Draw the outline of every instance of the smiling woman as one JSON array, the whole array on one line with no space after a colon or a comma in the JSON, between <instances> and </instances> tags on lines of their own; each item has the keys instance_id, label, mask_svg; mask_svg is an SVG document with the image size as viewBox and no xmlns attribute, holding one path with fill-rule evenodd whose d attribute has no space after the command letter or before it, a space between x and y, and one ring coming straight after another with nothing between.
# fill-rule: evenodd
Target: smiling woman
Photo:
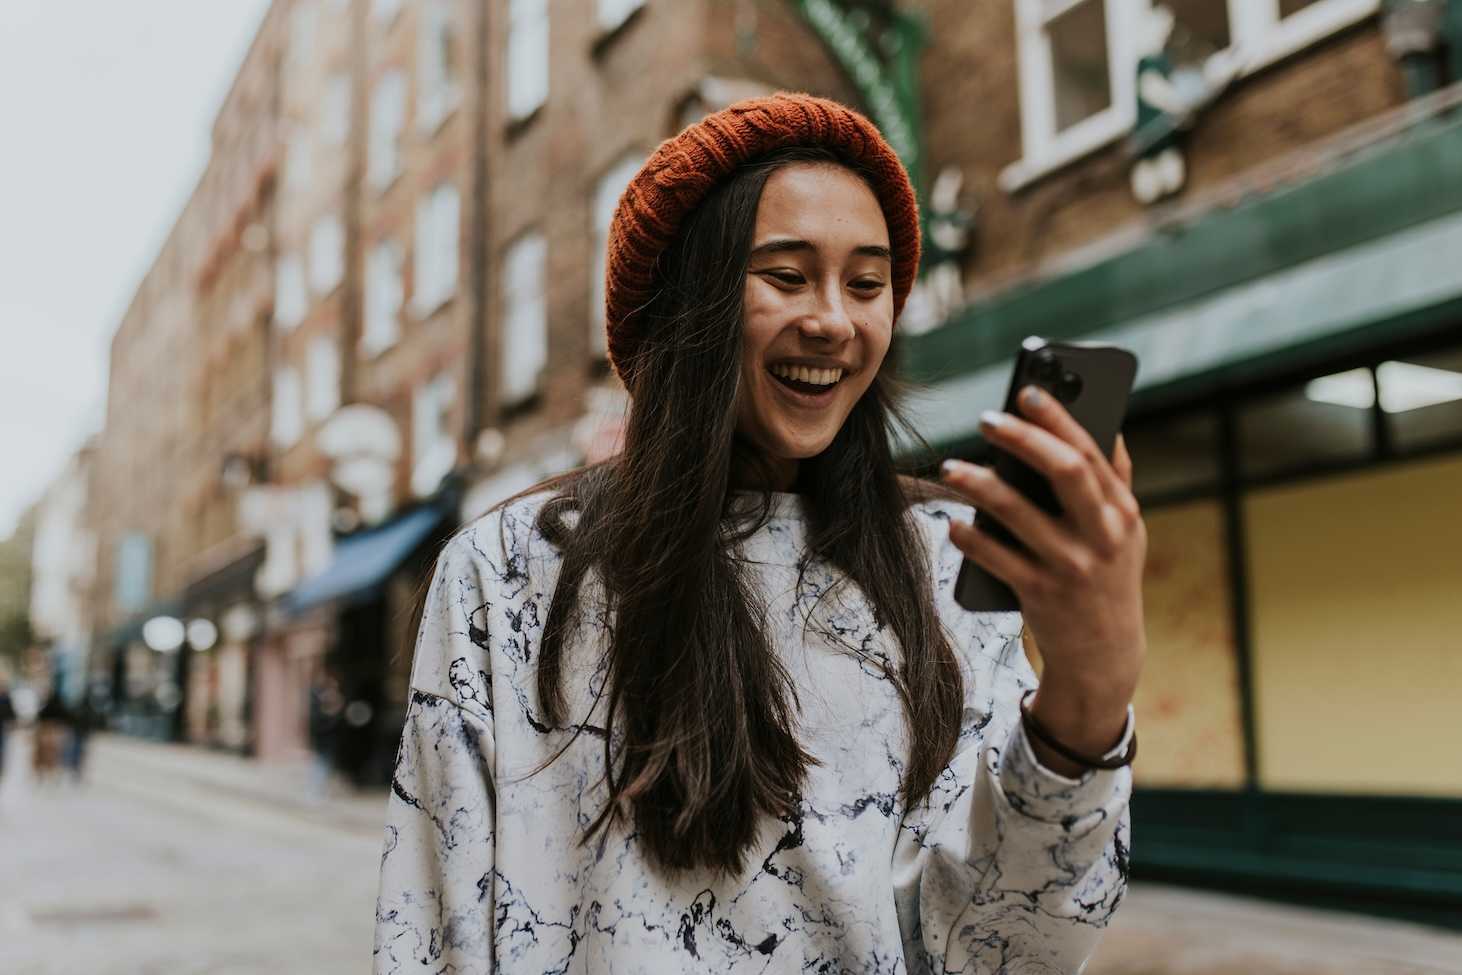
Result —
<instances>
[{"instance_id":1,"label":"smiling woman","mask_svg":"<svg viewBox=\"0 0 1462 975\"><path fill-rule=\"evenodd\" d=\"M622 455L529 488L464 530L442 556L426 600L412 678L413 700L398 758L377 913L376 971L524 972L631 969L645 972L1079 970L1125 890L1127 769L1108 764L1056 774L1025 734L1019 701L1035 686L1017 613L964 613L950 593L962 556L949 531L972 512L951 489L898 475L889 446L898 395L888 346L919 260L918 220L911 185L898 160L868 120L831 101L783 95L732 105L665 142L628 186L611 226L606 287L608 350L633 399Z\"/></svg>"}]
</instances>

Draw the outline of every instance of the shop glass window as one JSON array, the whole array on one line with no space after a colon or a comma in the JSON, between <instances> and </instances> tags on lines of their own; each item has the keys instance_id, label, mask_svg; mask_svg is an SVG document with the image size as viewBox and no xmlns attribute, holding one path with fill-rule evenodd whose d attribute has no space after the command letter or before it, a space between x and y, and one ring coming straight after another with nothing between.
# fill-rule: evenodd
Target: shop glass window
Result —
<instances>
[{"instance_id":1,"label":"shop glass window","mask_svg":"<svg viewBox=\"0 0 1462 975\"><path fill-rule=\"evenodd\" d=\"M515 405L529 398L538 390L541 374L547 363L547 314L545 290L546 241L543 235L535 232L527 234L513 244L506 253L503 267L504 311L500 377L503 405Z\"/></svg>"},{"instance_id":2,"label":"shop glass window","mask_svg":"<svg viewBox=\"0 0 1462 975\"><path fill-rule=\"evenodd\" d=\"M1279 13L1281 18L1288 18L1307 8L1315 6L1325 0L1278 0Z\"/></svg>"},{"instance_id":3,"label":"shop glass window","mask_svg":"<svg viewBox=\"0 0 1462 975\"><path fill-rule=\"evenodd\" d=\"M417 497L428 497L436 491L444 477L452 470L456 460L456 442L450 426L450 417L456 390L452 375L443 373L416 389L413 395L412 414L412 466L411 484L413 492Z\"/></svg>"},{"instance_id":4,"label":"shop glass window","mask_svg":"<svg viewBox=\"0 0 1462 975\"><path fill-rule=\"evenodd\" d=\"M1385 413L1394 448L1400 452L1410 452L1450 444L1462 445L1462 347L1445 351L1383 362L1377 367L1377 381L1382 409Z\"/></svg>"},{"instance_id":5,"label":"shop glass window","mask_svg":"<svg viewBox=\"0 0 1462 975\"><path fill-rule=\"evenodd\" d=\"M1219 421L1215 411L1207 410L1154 419L1129 426L1123 433L1133 464L1134 493L1142 501L1218 488L1221 471Z\"/></svg>"},{"instance_id":6,"label":"shop glass window","mask_svg":"<svg viewBox=\"0 0 1462 975\"><path fill-rule=\"evenodd\" d=\"M1240 409L1238 420L1240 467L1244 479L1268 478L1332 465L1364 461L1374 456L1375 449L1372 407L1374 393L1368 370L1362 369L1320 377L1298 388L1253 402Z\"/></svg>"},{"instance_id":7,"label":"shop glass window","mask_svg":"<svg viewBox=\"0 0 1462 975\"><path fill-rule=\"evenodd\" d=\"M1184 63L1200 63L1211 54L1229 48L1232 43L1229 5L1219 0L1167 0L1167 5L1174 15L1175 27L1170 43Z\"/></svg>"}]
</instances>

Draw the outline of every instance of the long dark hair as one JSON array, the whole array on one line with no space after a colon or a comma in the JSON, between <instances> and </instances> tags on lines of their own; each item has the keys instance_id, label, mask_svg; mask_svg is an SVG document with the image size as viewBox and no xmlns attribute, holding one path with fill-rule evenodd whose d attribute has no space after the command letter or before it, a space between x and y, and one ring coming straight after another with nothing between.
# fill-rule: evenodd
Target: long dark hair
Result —
<instances>
[{"instance_id":1,"label":"long dark hair","mask_svg":"<svg viewBox=\"0 0 1462 975\"><path fill-rule=\"evenodd\" d=\"M629 365L631 406L622 454L544 483L556 492L540 509L537 527L562 553L561 570L546 619L537 672L541 717L556 728L566 721L562 686L565 647L579 624L579 597L588 570L598 569L613 616L607 663L604 757L609 801L582 839L586 844L616 822L632 827L651 859L667 870L740 871L763 816L784 817L794 808L813 758L795 738L797 691L768 641L754 589L728 548L765 522L771 498L749 517L737 517L731 502L733 472L767 472L736 432L744 282L758 204L768 176L781 165L805 161L852 166L825 150L781 150L737 171L692 212L659 266L661 289L641 314L645 336ZM911 748L901 793L906 805L922 799L954 753L964 694L959 664L934 611L927 557L908 508L915 501L948 494L941 486L898 475L889 444L895 422L918 438L895 404L898 394L889 355L827 450L800 463L796 488L809 505L808 549L801 566L824 558L864 592L879 625L890 629L902 649L902 660L880 664L902 700Z\"/></svg>"}]
</instances>

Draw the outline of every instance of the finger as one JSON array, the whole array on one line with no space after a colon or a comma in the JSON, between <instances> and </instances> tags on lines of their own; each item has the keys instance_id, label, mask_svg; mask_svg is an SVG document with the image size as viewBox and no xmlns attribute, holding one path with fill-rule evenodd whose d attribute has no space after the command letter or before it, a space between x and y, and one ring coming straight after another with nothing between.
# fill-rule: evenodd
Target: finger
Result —
<instances>
[{"instance_id":1,"label":"finger","mask_svg":"<svg viewBox=\"0 0 1462 975\"><path fill-rule=\"evenodd\" d=\"M1031 590L1039 575L1039 570L1030 560L987 534L971 523L955 519L950 522L950 538L965 556L995 577L1006 583L1025 602L1024 595Z\"/></svg>"},{"instance_id":2,"label":"finger","mask_svg":"<svg viewBox=\"0 0 1462 975\"><path fill-rule=\"evenodd\" d=\"M1054 396L1035 386L1027 386L1021 392L1018 402L1021 415L1037 425L1043 427L1078 450L1092 468L1104 493L1109 501L1116 502L1124 491L1121 479L1103 450L1096 443L1089 433Z\"/></svg>"},{"instance_id":3,"label":"finger","mask_svg":"<svg viewBox=\"0 0 1462 975\"><path fill-rule=\"evenodd\" d=\"M1033 554L1039 563L1067 576L1084 576L1092 567L1092 557L1080 539L1074 538L1068 529L1005 482L990 469L959 461L950 461L945 464L944 480L970 499L976 508L1001 523Z\"/></svg>"},{"instance_id":4,"label":"finger","mask_svg":"<svg viewBox=\"0 0 1462 975\"><path fill-rule=\"evenodd\" d=\"M1021 418L991 411L981 415L982 430L993 445L1006 451L1046 477L1068 517L1080 535L1094 541L1106 552L1114 543L1107 535L1103 509L1107 503L1106 493L1088 459L1078 448L1045 429Z\"/></svg>"},{"instance_id":5,"label":"finger","mask_svg":"<svg viewBox=\"0 0 1462 975\"><path fill-rule=\"evenodd\" d=\"M1133 464L1125 443L1125 437L1119 433L1116 441L1112 463L1113 467L1123 484L1130 491L1133 486Z\"/></svg>"}]
</instances>

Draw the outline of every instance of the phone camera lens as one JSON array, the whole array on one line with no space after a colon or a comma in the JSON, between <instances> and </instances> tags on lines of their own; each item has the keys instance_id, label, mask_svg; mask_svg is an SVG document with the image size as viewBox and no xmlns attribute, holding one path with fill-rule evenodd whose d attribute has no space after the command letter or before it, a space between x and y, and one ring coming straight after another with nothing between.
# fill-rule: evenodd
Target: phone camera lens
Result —
<instances>
[{"instance_id":1,"label":"phone camera lens","mask_svg":"<svg viewBox=\"0 0 1462 975\"><path fill-rule=\"evenodd\" d=\"M1043 349L1035 354L1031 371L1034 378L1043 383L1048 384L1053 383L1061 377L1061 365L1055 354L1048 349Z\"/></svg>"},{"instance_id":2,"label":"phone camera lens","mask_svg":"<svg viewBox=\"0 0 1462 975\"><path fill-rule=\"evenodd\" d=\"M1080 376L1071 372L1066 372L1059 377L1054 393L1062 403L1070 403L1079 398L1084 385Z\"/></svg>"}]
</instances>

